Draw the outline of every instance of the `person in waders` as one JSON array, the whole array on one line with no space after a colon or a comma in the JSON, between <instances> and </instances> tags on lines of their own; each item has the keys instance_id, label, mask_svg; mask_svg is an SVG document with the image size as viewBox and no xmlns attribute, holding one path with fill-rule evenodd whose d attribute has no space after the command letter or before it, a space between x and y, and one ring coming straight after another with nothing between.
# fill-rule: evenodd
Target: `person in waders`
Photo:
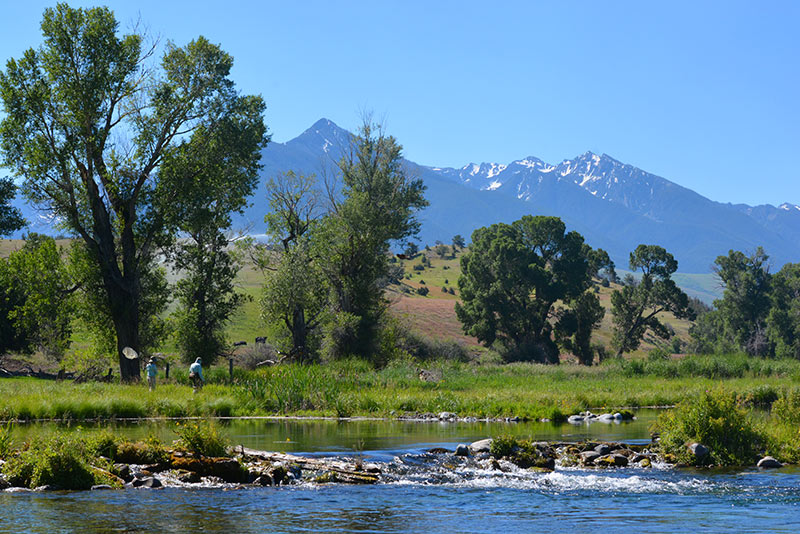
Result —
<instances>
[{"instance_id":1,"label":"person in waders","mask_svg":"<svg viewBox=\"0 0 800 534\"><path fill-rule=\"evenodd\" d=\"M154 391L156 385L157 367L153 358L150 358L147 365L145 369L149 388L149 391Z\"/></svg>"},{"instance_id":2,"label":"person in waders","mask_svg":"<svg viewBox=\"0 0 800 534\"><path fill-rule=\"evenodd\" d=\"M193 386L193 390L195 393L202 388L204 383L204 379L202 373L201 358L197 358L194 363L190 365L189 372L189 377L191 382Z\"/></svg>"}]
</instances>

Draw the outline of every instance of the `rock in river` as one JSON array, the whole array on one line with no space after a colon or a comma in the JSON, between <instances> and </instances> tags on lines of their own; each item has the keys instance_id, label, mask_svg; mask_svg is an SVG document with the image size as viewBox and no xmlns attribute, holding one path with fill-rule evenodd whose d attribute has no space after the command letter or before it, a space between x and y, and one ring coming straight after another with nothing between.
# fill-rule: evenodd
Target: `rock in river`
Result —
<instances>
[{"instance_id":1,"label":"rock in river","mask_svg":"<svg viewBox=\"0 0 800 534\"><path fill-rule=\"evenodd\" d=\"M711 452L705 445L698 443L692 443L688 445L689 452L694 455L696 461L701 461Z\"/></svg>"},{"instance_id":2,"label":"rock in river","mask_svg":"<svg viewBox=\"0 0 800 534\"><path fill-rule=\"evenodd\" d=\"M766 469L775 468L779 468L783 467L783 464L774 458L770 456L766 456L759 461L757 465L759 468Z\"/></svg>"},{"instance_id":3,"label":"rock in river","mask_svg":"<svg viewBox=\"0 0 800 534\"><path fill-rule=\"evenodd\" d=\"M465 444L459 444L456 449L454 454L456 455L454 456L469 456L470 452L469 447Z\"/></svg>"},{"instance_id":4,"label":"rock in river","mask_svg":"<svg viewBox=\"0 0 800 534\"><path fill-rule=\"evenodd\" d=\"M469 449L473 454L486 452L490 452L491 446L493 440L490 438L481 440L473 442L469 445Z\"/></svg>"}]
</instances>

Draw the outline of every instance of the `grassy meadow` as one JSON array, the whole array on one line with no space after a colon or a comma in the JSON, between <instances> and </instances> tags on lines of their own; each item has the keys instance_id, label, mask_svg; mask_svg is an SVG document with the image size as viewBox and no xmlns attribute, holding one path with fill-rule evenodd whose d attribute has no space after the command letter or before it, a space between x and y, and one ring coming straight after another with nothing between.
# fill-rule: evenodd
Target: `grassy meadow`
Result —
<instances>
[{"instance_id":1,"label":"grassy meadow","mask_svg":"<svg viewBox=\"0 0 800 534\"><path fill-rule=\"evenodd\" d=\"M58 419L67 420L150 417L292 415L317 416L365 416L388 417L447 411L463 416L561 420L584 409L607 410L634 407L672 405L697 398L708 390L722 387L735 393L742 404L768 406L787 391L800 387L800 362L789 360L752 360L742 356L688 357L678 360L610 360L599 366L516 364L481 364L444 361L429 362L423 367L413 361L395 361L380 370L362 361L346 360L323 365L283 365L251 371L236 369L232 385L224 368L212 368L207 376L209 384L198 394L193 394L184 369L173 372L168 383L161 383L153 393L142 384L127 385L98 383L79 384L23 378L0 379L0 420ZM422 369L433 373L434 380L421 380Z\"/></svg>"}]
</instances>

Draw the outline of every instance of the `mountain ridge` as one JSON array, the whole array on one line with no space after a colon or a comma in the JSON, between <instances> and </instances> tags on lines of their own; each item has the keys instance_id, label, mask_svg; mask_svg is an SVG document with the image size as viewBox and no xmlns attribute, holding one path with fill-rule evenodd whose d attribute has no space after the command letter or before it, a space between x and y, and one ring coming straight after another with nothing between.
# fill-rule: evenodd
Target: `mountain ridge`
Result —
<instances>
[{"instance_id":1,"label":"mountain ridge","mask_svg":"<svg viewBox=\"0 0 800 534\"><path fill-rule=\"evenodd\" d=\"M749 252L762 245L779 268L783 263L800 261L800 206L785 202L779 206L720 203L707 198L688 188L602 153L587 152L554 165L532 155L507 163L469 163L459 168L427 166L405 160L406 168L425 182L430 206L419 214L422 225L419 240L424 244L432 244L437 240L448 242L454 234L469 236L474 229L497 222L511 222L527 214L560 216L571 229L580 232L591 246L605 248L620 267L626 266L629 252L641 243L659 244L675 255L681 272L708 273L715 257L734 249ZM263 233L267 207L265 181L278 173L290 170L331 179L336 176L336 163L347 149L353 134L325 118L321 118L297 136L283 143L272 142L263 150L261 182L244 215L234 217L236 226L255 234ZM32 209L17 199L27 216Z\"/></svg>"}]
</instances>

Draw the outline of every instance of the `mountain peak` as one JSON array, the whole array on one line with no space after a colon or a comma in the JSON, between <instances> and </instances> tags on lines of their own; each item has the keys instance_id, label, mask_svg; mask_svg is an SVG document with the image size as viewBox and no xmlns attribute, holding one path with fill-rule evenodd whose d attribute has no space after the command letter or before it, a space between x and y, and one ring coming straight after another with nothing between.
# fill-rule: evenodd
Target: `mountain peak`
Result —
<instances>
[{"instance_id":1,"label":"mountain peak","mask_svg":"<svg viewBox=\"0 0 800 534\"><path fill-rule=\"evenodd\" d=\"M288 142L287 144L299 144L307 146L308 148L321 147L323 151L327 153L331 150L340 151L349 145L352 134L332 121L326 118L321 118L310 127L297 137Z\"/></svg>"}]
</instances>

